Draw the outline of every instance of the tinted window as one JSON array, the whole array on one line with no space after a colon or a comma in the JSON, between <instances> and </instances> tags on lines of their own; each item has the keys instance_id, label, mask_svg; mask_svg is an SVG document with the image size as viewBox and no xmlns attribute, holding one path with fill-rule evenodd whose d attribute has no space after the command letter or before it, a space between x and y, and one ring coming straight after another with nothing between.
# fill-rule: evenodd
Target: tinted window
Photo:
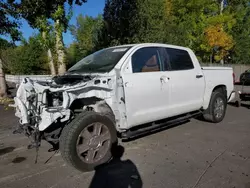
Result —
<instances>
[{"instance_id":1,"label":"tinted window","mask_svg":"<svg viewBox=\"0 0 250 188\"><path fill-rule=\"evenodd\" d=\"M136 51L132 56L132 69L134 73L143 72L152 72L159 71L161 70L159 58L158 51L156 47L148 47L146 48L142 48Z\"/></svg>"},{"instance_id":2,"label":"tinted window","mask_svg":"<svg viewBox=\"0 0 250 188\"><path fill-rule=\"evenodd\" d=\"M175 70L185 70L192 69L194 68L193 63L190 57L188 52L184 50L170 48L166 48L167 52L167 56L170 69L174 71Z\"/></svg>"}]
</instances>

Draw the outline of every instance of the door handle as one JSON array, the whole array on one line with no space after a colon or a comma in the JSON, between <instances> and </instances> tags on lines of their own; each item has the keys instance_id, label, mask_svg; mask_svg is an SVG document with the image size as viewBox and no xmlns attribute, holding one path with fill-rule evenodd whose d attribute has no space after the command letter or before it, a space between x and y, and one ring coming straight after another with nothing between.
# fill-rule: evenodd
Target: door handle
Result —
<instances>
[{"instance_id":1,"label":"door handle","mask_svg":"<svg viewBox=\"0 0 250 188\"><path fill-rule=\"evenodd\" d=\"M203 77L203 75L196 75L196 79L197 77L198 79Z\"/></svg>"},{"instance_id":2,"label":"door handle","mask_svg":"<svg viewBox=\"0 0 250 188\"><path fill-rule=\"evenodd\" d=\"M169 81L171 79L169 77L163 76L161 78L160 76L160 81L165 83Z\"/></svg>"},{"instance_id":3,"label":"door handle","mask_svg":"<svg viewBox=\"0 0 250 188\"><path fill-rule=\"evenodd\" d=\"M125 82L124 85L126 87L132 87L132 84L128 82Z\"/></svg>"}]
</instances>

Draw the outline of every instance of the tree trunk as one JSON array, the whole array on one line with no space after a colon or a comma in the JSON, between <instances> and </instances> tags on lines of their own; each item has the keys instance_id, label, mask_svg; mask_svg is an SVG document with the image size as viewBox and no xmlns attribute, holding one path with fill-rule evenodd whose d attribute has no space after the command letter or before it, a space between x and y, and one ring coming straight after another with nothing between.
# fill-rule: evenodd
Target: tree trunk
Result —
<instances>
[{"instance_id":1,"label":"tree trunk","mask_svg":"<svg viewBox=\"0 0 250 188\"><path fill-rule=\"evenodd\" d=\"M224 0L221 0L220 7L220 15L224 14L223 13L224 7Z\"/></svg>"},{"instance_id":2,"label":"tree trunk","mask_svg":"<svg viewBox=\"0 0 250 188\"><path fill-rule=\"evenodd\" d=\"M48 48L47 53L48 59L50 70L52 76L55 76L56 75L56 71L53 59L51 50L49 49L51 48Z\"/></svg>"},{"instance_id":3,"label":"tree trunk","mask_svg":"<svg viewBox=\"0 0 250 188\"><path fill-rule=\"evenodd\" d=\"M46 45L45 46L47 49L47 54L49 66L51 75L54 76L56 75L56 71L52 55L51 49ZM43 31L42 34L43 39L45 44L46 44L47 36L46 37L46 32Z\"/></svg>"},{"instance_id":4,"label":"tree trunk","mask_svg":"<svg viewBox=\"0 0 250 188\"><path fill-rule=\"evenodd\" d=\"M7 95L7 90L5 76L3 69L3 63L1 57L0 60L0 97L6 97Z\"/></svg>"},{"instance_id":5,"label":"tree trunk","mask_svg":"<svg viewBox=\"0 0 250 188\"><path fill-rule=\"evenodd\" d=\"M224 14L223 13L224 7L224 0L221 0L220 9L220 15ZM224 65L224 59L223 57L220 61L220 64L223 65Z\"/></svg>"},{"instance_id":6,"label":"tree trunk","mask_svg":"<svg viewBox=\"0 0 250 188\"><path fill-rule=\"evenodd\" d=\"M220 61L220 64L223 65L224 65L224 59L223 57Z\"/></svg>"},{"instance_id":7,"label":"tree trunk","mask_svg":"<svg viewBox=\"0 0 250 188\"><path fill-rule=\"evenodd\" d=\"M56 48L57 56L58 70L58 74L61 75L65 73L66 71L65 57L65 53L63 41L62 31L59 30L61 29L55 29L56 37ZM56 28L60 28L60 24L61 24L59 20L56 20Z\"/></svg>"}]
</instances>

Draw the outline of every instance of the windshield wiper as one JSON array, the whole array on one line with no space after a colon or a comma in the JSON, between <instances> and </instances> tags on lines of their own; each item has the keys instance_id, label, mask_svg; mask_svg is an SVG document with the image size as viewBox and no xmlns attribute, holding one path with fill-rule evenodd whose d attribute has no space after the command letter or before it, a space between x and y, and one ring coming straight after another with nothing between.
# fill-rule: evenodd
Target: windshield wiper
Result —
<instances>
[{"instance_id":1,"label":"windshield wiper","mask_svg":"<svg viewBox=\"0 0 250 188\"><path fill-rule=\"evenodd\" d=\"M67 74L67 72L70 73L77 72L79 70L73 69L75 70L70 70L66 72Z\"/></svg>"}]
</instances>

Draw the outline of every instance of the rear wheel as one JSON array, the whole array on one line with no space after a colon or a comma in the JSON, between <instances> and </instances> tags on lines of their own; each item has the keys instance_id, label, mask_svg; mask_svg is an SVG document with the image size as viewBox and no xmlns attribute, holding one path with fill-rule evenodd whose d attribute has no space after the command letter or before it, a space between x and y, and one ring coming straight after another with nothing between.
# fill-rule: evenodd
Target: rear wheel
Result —
<instances>
[{"instance_id":1,"label":"rear wheel","mask_svg":"<svg viewBox=\"0 0 250 188\"><path fill-rule=\"evenodd\" d=\"M93 112L84 112L76 117L71 123L64 128L62 133L60 137L60 149L62 156L66 161L68 163L77 169L81 171L89 171L93 170L97 166L103 164L111 159L111 154L110 150L113 144L116 144L117 140L116 131L114 123L110 117Z\"/></svg>"},{"instance_id":2,"label":"rear wheel","mask_svg":"<svg viewBox=\"0 0 250 188\"><path fill-rule=\"evenodd\" d=\"M222 93L218 91L214 91L212 94L210 101L209 107L208 108L204 113L204 119L211 122L215 123L219 123L220 122L224 119L226 111L227 104L225 95Z\"/></svg>"}]
</instances>

